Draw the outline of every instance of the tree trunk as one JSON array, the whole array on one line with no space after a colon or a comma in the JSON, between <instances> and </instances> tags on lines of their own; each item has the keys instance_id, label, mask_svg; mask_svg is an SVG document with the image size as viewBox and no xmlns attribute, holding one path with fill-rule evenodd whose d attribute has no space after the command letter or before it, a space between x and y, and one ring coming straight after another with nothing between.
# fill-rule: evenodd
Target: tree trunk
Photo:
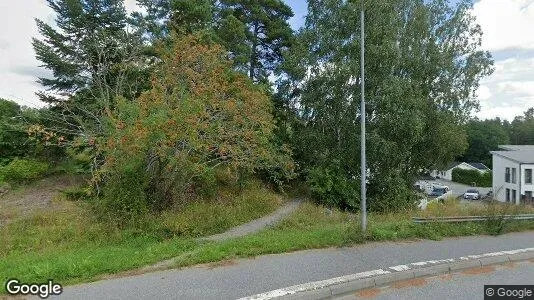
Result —
<instances>
[{"instance_id":1,"label":"tree trunk","mask_svg":"<svg viewBox=\"0 0 534 300\"><path fill-rule=\"evenodd\" d=\"M250 60L249 78L250 77L254 82L255 77L255 73L257 56L257 49L258 41L259 27L257 22L255 22L254 25L254 32L252 48Z\"/></svg>"}]
</instances>

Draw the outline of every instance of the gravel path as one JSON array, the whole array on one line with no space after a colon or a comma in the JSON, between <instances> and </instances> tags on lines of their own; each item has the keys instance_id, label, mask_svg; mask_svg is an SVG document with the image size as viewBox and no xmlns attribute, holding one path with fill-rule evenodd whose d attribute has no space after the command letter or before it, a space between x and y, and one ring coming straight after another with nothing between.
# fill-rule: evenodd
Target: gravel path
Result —
<instances>
[{"instance_id":1,"label":"gravel path","mask_svg":"<svg viewBox=\"0 0 534 300\"><path fill-rule=\"evenodd\" d=\"M272 214L263 217L233 228L223 233L217 234L211 236L199 238L200 241L218 241L218 242L233 238L241 237L253 233L260 231L270 226L274 225L296 210L303 201L300 199L296 199L287 203ZM167 269L173 267L176 261L183 256L178 256L173 258L159 262L156 264L144 267L133 273L144 273ZM182 255L188 255L191 253L186 253Z\"/></svg>"},{"instance_id":2,"label":"gravel path","mask_svg":"<svg viewBox=\"0 0 534 300\"><path fill-rule=\"evenodd\" d=\"M273 213L245 224L235 227L223 233L201 238L201 240L214 241L223 241L228 239L240 237L253 233L257 232L275 224L297 209L302 202L299 198L286 204Z\"/></svg>"}]
</instances>

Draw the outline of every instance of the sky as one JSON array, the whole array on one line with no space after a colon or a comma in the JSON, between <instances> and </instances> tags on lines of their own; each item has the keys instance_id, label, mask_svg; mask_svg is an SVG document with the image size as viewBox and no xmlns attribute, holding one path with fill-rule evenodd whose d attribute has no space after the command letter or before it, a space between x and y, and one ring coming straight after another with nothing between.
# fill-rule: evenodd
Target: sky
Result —
<instances>
[{"instance_id":1,"label":"sky","mask_svg":"<svg viewBox=\"0 0 534 300\"><path fill-rule=\"evenodd\" d=\"M484 33L482 47L492 53L495 61L495 73L482 80L477 94L482 109L475 115L481 119L499 117L510 120L534 105L534 33L534 0L477 0L472 11ZM47 7L45 0L0 0L0 71L0 98L13 100L20 104L35 107L44 106L37 99L35 92L42 89L36 81L37 77L49 76L49 71L39 67L39 63L35 58L30 39L38 36L34 18L38 18L53 25L54 17L52 10ZM303 25L306 12L306 0L285 0L293 9L295 16L290 21L292 28L297 29ZM135 0L126 0L127 8L134 9Z\"/></svg>"}]
</instances>

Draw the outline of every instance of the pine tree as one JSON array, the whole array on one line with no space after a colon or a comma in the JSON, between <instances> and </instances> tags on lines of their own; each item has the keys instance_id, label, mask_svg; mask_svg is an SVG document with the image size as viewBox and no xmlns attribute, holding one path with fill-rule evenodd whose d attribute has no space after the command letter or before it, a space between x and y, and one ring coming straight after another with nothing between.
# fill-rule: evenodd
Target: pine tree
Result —
<instances>
[{"instance_id":1,"label":"pine tree","mask_svg":"<svg viewBox=\"0 0 534 300\"><path fill-rule=\"evenodd\" d=\"M266 80L270 73L278 66L282 59L282 54L291 44L293 32L287 21L293 16L292 9L281 0L257 1L235 0L220 0L221 13L221 31L225 33L233 32L235 35L222 35L222 44L231 51L237 62L241 64L241 68L247 67L249 77L255 81L261 81Z\"/></svg>"},{"instance_id":2,"label":"pine tree","mask_svg":"<svg viewBox=\"0 0 534 300\"><path fill-rule=\"evenodd\" d=\"M282 53L290 47L293 36L293 32L287 21L293 16L292 9L280 0L259 1L237 0L138 0L139 5L148 13L135 15L136 23L139 27L144 27L145 35L151 40L168 38L171 31L181 34L187 34L201 30L212 31L214 40L222 45L227 49L236 69L248 74L250 78L257 82L266 80L269 75L278 67L282 59Z\"/></svg>"},{"instance_id":3,"label":"pine tree","mask_svg":"<svg viewBox=\"0 0 534 300\"><path fill-rule=\"evenodd\" d=\"M132 75L130 68L136 64L134 52L140 49L140 40L138 36L127 31L128 18L124 6L123 0L47 0L48 6L54 10L56 14L55 26L50 25L41 20L36 20L38 29L43 39L33 38L33 46L38 60L42 62L42 66L52 71L53 78L39 78L39 82L47 89L37 94L43 102L56 103L67 100L71 100L73 96L82 95L84 102L95 102L97 98L107 101L118 95L137 93L136 84L128 86Z\"/></svg>"}]
</instances>

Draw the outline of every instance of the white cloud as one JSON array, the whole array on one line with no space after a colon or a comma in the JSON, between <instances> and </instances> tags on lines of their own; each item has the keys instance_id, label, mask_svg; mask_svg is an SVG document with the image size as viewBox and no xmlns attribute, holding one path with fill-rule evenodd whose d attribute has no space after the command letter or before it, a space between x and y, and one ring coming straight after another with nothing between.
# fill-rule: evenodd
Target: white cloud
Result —
<instances>
[{"instance_id":1,"label":"white cloud","mask_svg":"<svg viewBox=\"0 0 534 300\"><path fill-rule=\"evenodd\" d=\"M481 119L493 119L498 117L502 119L506 119L510 121L514 118L510 118L510 116L514 116L521 115L526 111L522 109L517 107L507 106L499 106L501 107L496 107L488 108L482 107L482 109L481 113L477 116Z\"/></svg>"},{"instance_id":2,"label":"white cloud","mask_svg":"<svg viewBox=\"0 0 534 300\"><path fill-rule=\"evenodd\" d=\"M483 43L483 47L488 50L495 51L515 48L524 49L534 49L534 35L531 31L534 26L534 0L481 0L474 4L473 12L484 31Z\"/></svg>"},{"instance_id":3,"label":"white cloud","mask_svg":"<svg viewBox=\"0 0 534 300\"><path fill-rule=\"evenodd\" d=\"M481 110L477 116L484 119L498 116L505 119L512 120L516 115L520 115L529 108L534 106L534 58L528 59L517 59L513 58L496 62L494 74L483 80L481 86L478 91L478 99L480 100Z\"/></svg>"},{"instance_id":4,"label":"white cloud","mask_svg":"<svg viewBox=\"0 0 534 300\"><path fill-rule=\"evenodd\" d=\"M492 95L490 90L487 86L483 85L481 85L477 92L479 101L480 100L485 100L490 99Z\"/></svg>"},{"instance_id":5,"label":"white cloud","mask_svg":"<svg viewBox=\"0 0 534 300\"><path fill-rule=\"evenodd\" d=\"M531 31L534 26L534 0L480 0L474 4L473 12L484 33L482 43L483 49L490 51L495 55L509 57L511 58L496 60L494 74L482 80L481 85L477 93L481 108L477 116L482 119L498 117L510 120L519 115L529 108L534 106L534 47L534 35Z\"/></svg>"},{"instance_id":6,"label":"white cloud","mask_svg":"<svg viewBox=\"0 0 534 300\"><path fill-rule=\"evenodd\" d=\"M48 21L53 17L52 10L45 5L45 1L39 0L25 0L22 4L20 1L8 0L1 0L0 5L0 44L0 98L5 98L14 100L21 104L32 106L42 106L43 104L38 101L34 93L39 90L39 86L35 83L37 74L32 74L27 70L37 70L39 64L36 60L31 43L31 37L39 36L35 23L34 18L38 18Z\"/></svg>"}]
</instances>

